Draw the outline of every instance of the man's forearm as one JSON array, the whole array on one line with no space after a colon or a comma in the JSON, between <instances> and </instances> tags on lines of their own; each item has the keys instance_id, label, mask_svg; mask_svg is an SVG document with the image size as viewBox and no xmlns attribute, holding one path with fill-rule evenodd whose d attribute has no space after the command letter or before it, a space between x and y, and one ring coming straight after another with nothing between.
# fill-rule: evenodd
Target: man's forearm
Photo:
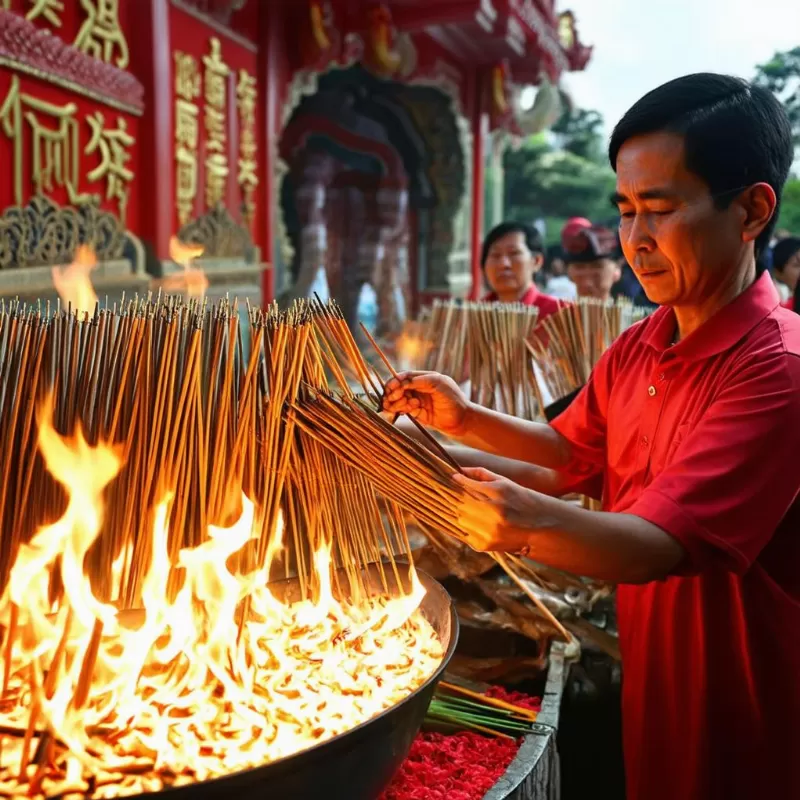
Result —
<instances>
[{"instance_id":1,"label":"man's forearm","mask_svg":"<svg viewBox=\"0 0 800 800\"><path fill-rule=\"evenodd\" d=\"M564 493L563 480L557 470L550 469L523 461L509 458L462 445L451 445L445 444L444 447L460 467L482 467L510 479L521 485L541 493L557 497ZM428 447L429 442L407 418L401 418L395 423L405 434Z\"/></svg>"},{"instance_id":2,"label":"man's forearm","mask_svg":"<svg viewBox=\"0 0 800 800\"><path fill-rule=\"evenodd\" d=\"M538 492L556 497L563 494L562 481L559 472L521 461L506 458L463 446L451 445L445 447L458 464L463 467L482 467L505 477L520 485Z\"/></svg>"},{"instance_id":3,"label":"man's forearm","mask_svg":"<svg viewBox=\"0 0 800 800\"><path fill-rule=\"evenodd\" d=\"M451 437L464 446L512 460L536 465L551 470L557 470L568 465L570 458L569 442L548 424L527 421L471 404L462 434ZM407 419L401 418L397 424L405 433L424 443L425 439ZM492 469L487 463L474 464ZM501 470L494 470L502 474L507 474Z\"/></svg>"},{"instance_id":4,"label":"man's forearm","mask_svg":"<svg viewBox=\"0 0 800 800\"><path fill-rule=\"evenodd\" d=\"M456 438L461 444L510 459L532 463L550 469L558 469L566 466L570 459L570 450L568 441L553 428L547 424L528 421L482 407L476 404L471 404L463 434Z\"/></svg>"},{"instance_id":5,"label":"man's forearm","mask_svg":"<svg viewBox=\"0 0 800 800\"><path fill-rule=\"evenodd\" d=\"M661 529L641 518L627 514L589 511L570 503L549 498L540 498L545 507L536 515L539 521L537 529L523 534L531 558L551 567L576 574L616 583L638 584L665 578L678 566L685 556L685 550L678 541Z\"/></svg>"}]
</instances>

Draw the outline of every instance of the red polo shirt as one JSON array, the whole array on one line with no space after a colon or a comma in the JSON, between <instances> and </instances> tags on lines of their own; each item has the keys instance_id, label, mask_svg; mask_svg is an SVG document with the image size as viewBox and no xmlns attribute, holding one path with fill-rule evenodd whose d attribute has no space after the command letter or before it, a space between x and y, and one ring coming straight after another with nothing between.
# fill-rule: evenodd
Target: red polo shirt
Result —
<instances>
[{"instance_id":1,"label":"red polo shirt","mask_svg":"<svg viewBox=\"0 0 800 800\"><path fill-rule=\"evenodd\" d=\"M548 316L556 312L566 304L550 295L540 292L536 286L532 284L518 302L528 306L536 306L538 310L537 322L540 322ZM484 298L486 302L498 302L499 298L493 291Z\"/></svg>"},{"instance_id":2,"label":"red polo shirt","mask_svg":"<svg viewBox=\"0 0 800 800\"><path fill-rule=\"evenodd\" d=\"M690 336L672 347L676 317L667 307L622 334L597 365L586 388L553 424L573 445L574 460L567 473L572 489L603 499L604 509L643 517L680 541L687 553L684 563L669 578L640 586L619 586L618 619L623 665L623 721L628 800L747 800L800 798L800 500L800 316L781 308L771 277L767 274Z\"/></svg>"}]
</instances>

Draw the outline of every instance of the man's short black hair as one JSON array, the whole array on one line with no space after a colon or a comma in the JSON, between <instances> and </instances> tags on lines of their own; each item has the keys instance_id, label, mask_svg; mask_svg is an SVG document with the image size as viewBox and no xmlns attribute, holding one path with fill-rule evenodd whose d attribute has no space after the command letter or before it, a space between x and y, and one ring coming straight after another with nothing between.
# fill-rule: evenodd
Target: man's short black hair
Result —
<instances>
[{"instance_id":1,"label":"man's short black hair","mask_svg":"<svg viewBox=\"0 0 800 800\"><path fill-rule=\"evenodd\" d=\"M489 231L483 242L481 256L481 267L485 266L491 247L499 240L509 234L516 233L521 233L524 237L527 248L533 253L544 254L544 246L541 234L534 226L519 222L502 222Z\"/></svg>"},{"instance_id":2,"label":"man's short black hair","mask_svg":"<svg viewBox=\"0 0 800 800\"><path fill-rule=\"evenodd\" d=\"M756 258L767 248L778 218L781 196L793 159L791 126L781 103L767 90L735 77L710 73L698 73L672 80L645 95L629 109L614 129L609 146L609 159L615 171L619 151L625 142L633 137L662 131L683 135L686 167L706 182L718 208L726 208L741 190L755 183L768 183L774 190L779 201L771 221L755 241Z\"/></svg>"}]
</instances>

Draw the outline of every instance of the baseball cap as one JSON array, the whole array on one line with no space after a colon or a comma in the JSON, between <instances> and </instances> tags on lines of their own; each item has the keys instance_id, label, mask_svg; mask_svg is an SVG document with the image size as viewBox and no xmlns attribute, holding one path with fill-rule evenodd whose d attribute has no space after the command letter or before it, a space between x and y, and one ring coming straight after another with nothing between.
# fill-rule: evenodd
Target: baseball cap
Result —
<instances>
[{"instance_id":1,"label":"baseball cap","mask_svg":"<svg viewBox=\"0 0 800 800\"><path fill-rule=\"evenodd\" d=\"M603 258L615 257L619 250L618 234L610 228L593 224L589 219L576 217L567 221L562 230L561 235L562 250L568 263L597 260Z\"/></svg>"}]
</instances>

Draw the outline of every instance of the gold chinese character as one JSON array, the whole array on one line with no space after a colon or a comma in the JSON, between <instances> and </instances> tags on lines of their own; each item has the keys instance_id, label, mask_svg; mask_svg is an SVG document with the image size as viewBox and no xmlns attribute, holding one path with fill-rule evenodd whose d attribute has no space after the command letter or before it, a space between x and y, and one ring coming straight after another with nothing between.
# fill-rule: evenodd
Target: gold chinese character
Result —
<instances>
[{"instance_id":1,"label":"gold chinese character","mask_svg":"<svg viewBox=\"0 0 800 800\"><path fill-rule=\"evenodd\" d=\"M224 152L226 140L225 121L225 114L217 109L205 106L205 124L207 136L207 149L219 152Z\"/></svg>"},{"instance_id":2,"label":"gold chinese character","mask_svg":"<svg viewBox=\"0 0 800 800\"><path fill-rule=\"evenodd\" d=\"M114 198L118 201L121 221L125 222L129 190L128 184L133 180L134 173L125 166L132 156L126 150L136 141L127 131L127 124L124 118L118 117L116 129L106 129L104 117L101 112L97 112L86 118L92 130L91 139L84 152L89 156L99 150L100 164L87 175L87 180L93 182L102 179L106 179L106 199Z\"/></svg>"},{"instance_id":3,"label":"gold chinese character","mask_svg":"<svg viewBox=\"0 0 800 800\"><path fill-rule=\"evenodd\" d=\"M210 54L203 57L205 68L204 75L205 97L207 104L224 111L226 103L227 79L230 70L221 58L221 42L213 36L210 40Z\"/></svg>"},{"instance_id":4,"label":"gold chinese character","mask_svg":"<svg viewBox=\"0 0 800 800\"><path fill-rule=\"evenodd\" d=\"M237 86L237 96L239 112L243 127L249 127L255 124L255 110L257 93L256 88L256 78L248 74L246 70L239 70L239 80Z\"/></svg>"},{"instance_id":5,"label":"gold chinese character","mask_svg":"<svg viewBox=\"0 0 800 800\"><path fill-rule=\"evenodd\" d=\"M240 145L239 147L240 153L248 157L254 156L257 148L254 133L252 128L243 128L240 138Z\"/></svg>"},{"instance_id":6,"label":"gold chinese character","mask_svg":"<svg viewBox=\"0 0 800 800\"><path fill-rule=\"evenodd\" d=\"M242 134L240 142L238 166L239 170L238 177L238 182L240 186L254 188L258 185L256 151L256 146L253 134L251 130L245 130Z\"/></svg>"},{"instance_id":7,"label":"gold chinese character","mask_svg":"<svg viewBox=\"0 0 800 800\"><path fill-rule=\"evenodd\" d=\"M18 77L14 76L8 93L0 109L0 122L6 136L13 140L14 152L14 197L16 205L21 206L23 202L22 189L22 125L21 104Z\"/></svg>"},{"instance_id":8,"label":"gold chinese character","mask_svg":"<svg viewBox=\"0 0 800 800\"><path fill-rule=\"evenodd\" d=\"M248 74L246 70L240 70L236 93L241 131L239 145L238 170L237 180L243 194L243 213L247 222L252 225L255 208L253 199L258 182L256 153L257 149L254 131L256 122L255 113L257 94L255 77Z\"/></svg>"},{"instance_id":9,"label":"gold chinese character","mask_svg":"<svg viewBox=\"0 0 800 800\"><path fill-rule=\"evenodd\" d=\"M174 52L175 72L175 90L177 95L187 101L191 101L200 96L200 76L198 64L195 58L188 54L181 52Z\"/></svg>"},{"instance_id":10,"label":"gold chinese character","mask_svg":"<svg viewBox=\"0 0 800 800\"><path fill-rule=\"evenodd\" d=\"M199 142L199 126L198 117L199 111L198 107L194 104L182 99L177 99L175 105L175 139L177 144L185 147L191 150L196 150Z\"/></svg>"},{"instance_id":11,"label":"gold chinese character","mask_svg":"<svg viewBox=\"0 0 800 800\"><path fill-rule=\"evenodd\" d=\"M183 147L179 147L176 153L176 203L180 225L186 224L191 217L194 207L195 198L197 194L197 159L195 153L190 151Z\"/></svg>"},{"instance_id":12,"label":"gold chinese character","mask_svg":"<svg viewBox=\"0 0 800 800\"><path fill-rule=\"evenodd\" d=\"M42 17L53 26L59 28L63 25L60 15L64 10L64 6L62 0L29 0L29 3L32 7L26 15L26 19L33 21L40 17Z\"/></svg>"},{"instance_id":13,"label":"gold chinese character","mask_svg":"<svg viewBox=\"0 0 800 800\"><path fill-rule=\"evenodd\" d=\"M75 103L58 106L20 92L19 77L14 76L8 93L0 108L0 120L4 134L13 140L14 156L14 197L17 205L23 205L23 120L31 129L31 160L33 181L37 191L51 191L57 186L65 188L70 202L75 205L88 197L78 193L79 177L79 129L75 115L77 108ZM49 118L45 124L36 114Z\"/></svg>"},{"instance_id":14,"label":"gold chinese character","mask_svg":"<svg viewBox=\"0 0 800 800\"><path fill-rule=\"evenodd\" d=\"M119 22L119 0L79 0L88 17L82 25L74 43L77 49L103 61L110 63L118 48L119 53L116 59L116 66L124 70L129 65L129 49Z\"/></svg>"},{"instance_id":15,"label":"gold chinese character","mask_svg":"<svg viewBox=\"0 0 800 800\"><path fill-rule=\"evenodd\" d=\"M257 187L259 181L256 173L257 169L257 161L250 159L239 159L239 164L238 183L245 188L253 188Z\"/></svg>"},{"instance_id":16,"label":"gold chinese character","mask_svg":"<svg viewBox=\"0 0 800 800\"><path fill-rule=\"evenodd\" d=\"M213 208L223 201L225 193L229 171L227 161L224 155L220 154L212 154L207 157L205 164L206 168L206 204L209 208Z\"/></svg>"}]
</instances>

